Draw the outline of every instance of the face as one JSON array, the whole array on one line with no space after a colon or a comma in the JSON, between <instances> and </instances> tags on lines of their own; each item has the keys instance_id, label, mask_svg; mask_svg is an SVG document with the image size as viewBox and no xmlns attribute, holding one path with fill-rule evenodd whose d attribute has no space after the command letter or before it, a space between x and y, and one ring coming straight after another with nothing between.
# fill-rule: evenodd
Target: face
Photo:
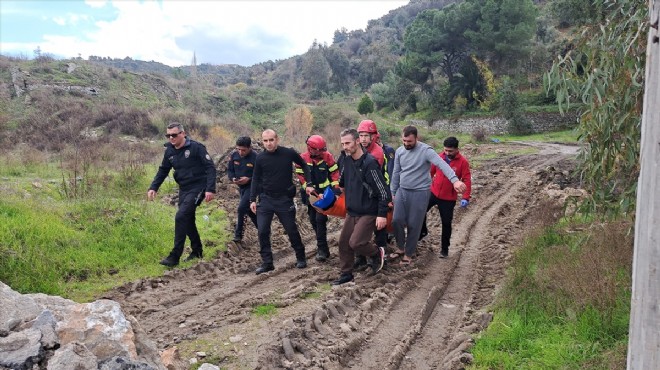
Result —
<instances>
[{"instance_id":1,"label":"face","mask_svg":"<svg viewBox=\"0 0 660 370\"><path fill-rule=\"evenodd\" d=\"M454 148L444 147L444 152L447 158L452 159L454 159L456 155L458 152L458 148Z\"/></svg>"},{"instance_id":2,"label":"face","mask_svg":"<svg viewBox=\"0 0 660 370\"><path fill-rule=\"evenodd\" d=\"M349 156L353 156L360 148L360 140L355 140L352 135L347 135L340 138L341 142L342 150L344 150L345 154Z\"/></svg>"},{"instance_id":3,"label":"face","mask_svg":"<svg viewBox=\"0 0 660 370\"><path fill-rule=\"evenodd\" d=\"M402 137L402 141L403 145L406 150L411 150L416 146L417 138L415 135L407 135L409 136L404 136Z\"/></svg>"},{"instance_id":4,"label":"face","mask_svg":"<svg viewBox=\"0 0 660 370\"><path fill-rule=\"evenodd\" d=\"M251 152L251 148L250 147L240 146L236 146L236 151L239 153L240 157L245 157Z\"/></svg>"},{"instance_id":5,"label":"face","mask_svg":"<svg viewBox=\"0 0 660 370\"><path fill-rule=\"evenodd\" d=\"M309 147L308 150L310 154L311 157L316 158L321 158L323 155L324 150L321 150Z\"/></svg>"},{"instance_id":6,"label":"face","mask_svg":"<svg viewBox=\"0 0 660 370\"><path fill-rule=\"evenodd\" d=\"M173 128L171 129L167 129L166 136L171 144L176 148L180 148L185 142L185 132L181 130L180 132L178 128Z\"/></svg>"},{"instance_id":7,"label":"face","mask_svg":"<svg viewBox=\"0 0 660 370\"><path fill-rule=\"evenodd\" d=\"M267 130L262 133L262 141L265 148L268 152L273 152L277 149L279 140L275 132L273 131Z\"/></svg>"},{"instance_id":8,"label":"face","mask_svg":"<svg viewBox=\"0 0 660 370\"><path fill-rule=\"evenodd\" d=\"M360 132L359 135L359 140L360 144L364 147L368 147L372 142L372 136L370 133L364 132Z\"/></svg>"}]
</instances>

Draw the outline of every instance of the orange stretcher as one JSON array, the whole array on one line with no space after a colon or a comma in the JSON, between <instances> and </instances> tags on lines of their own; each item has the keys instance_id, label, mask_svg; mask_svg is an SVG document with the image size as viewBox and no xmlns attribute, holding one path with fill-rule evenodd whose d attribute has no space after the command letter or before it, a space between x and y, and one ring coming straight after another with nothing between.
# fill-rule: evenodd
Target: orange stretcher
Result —
<instances>
[{"instance_id":1,"label":"orange stretcher","mask_svg":"<svg viewBox=\"0 0 660 370\"><path fill-rule=\"evenodd\" d=\"M329 186L324 190L323 198L312 203L312 206L320 213L329 216L345 218L347 212L345 202L345 194L343 193L338 196L337 197ZM393 211L391 208L387 214L387 231L392 233L393 229L392 224Z\"/></svg>"}]
</instances>

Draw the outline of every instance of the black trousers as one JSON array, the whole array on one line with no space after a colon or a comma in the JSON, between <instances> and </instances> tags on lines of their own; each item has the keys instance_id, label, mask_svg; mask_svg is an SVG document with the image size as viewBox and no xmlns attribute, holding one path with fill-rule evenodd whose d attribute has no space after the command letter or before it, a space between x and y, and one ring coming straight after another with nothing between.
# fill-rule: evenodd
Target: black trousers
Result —
<instances>
[{"instance_id":1,"label":"black trousers","mask_svg":"<svg viewBox=\"0 0 660 370\"><path fill-rule=\"evenodd\" d=\"M239 187L240 199L237 211L237 221L235 229L234 236L241 239L244 233L245 216L248 216L251 220L255 226L255 228L258 228L257 217L255 213L250 210L250 204L249 200L250 194L250 186Z\"/></svg>"},{"instance_id":2,"label":"black trousers","mask_svg":"<svg viewBox=\"0 0 660 370\"><path fill-rule=\"evenodd\" d=\"M447 252L450 245L450 241L452 232L452 225L454 210L457 201L452 201L442 200L438 198L433 194L431 194L427 208L427 212L436 205L440 214L442 227L441 246L442 251ZM420 236L428 235L427 221L425 216Z\"/></svg>"},{"instance_id":3,"label":"black trousers","mask_svg":"<svg viewBox=\"0 0 660 370\"><path fill-rule=\"evenodd\" d=\"M275 197L271 197L261 193L257 207L257 214L258 234L260 246L260 253L263 264L272 264L273 260L271 240L271 223L275 214L283 226L286 232L292 247L294 250L298 261L302 261L306 260L305 253L305 249L298 229L296 223L296 209L292 198L287 196Z\"/></svg>"},{"instance_id":4,"label":"black trousers","mask_svg":"<svg viewBox=\"0 0 660 370\"><path fill-rule=\"evenodd\" d=\"M175 218L175 224L174 247L170 255L178 260L181 256L183 252L186 236L190 239L192 249L192 253L201 256L202 252L202 243L196 225L196 220L195 213L197 206L194 199L204 190L196 190L194 191L179 192L179 198L178 209Z\"/></svg>"},{"instance_id":5,"label":"black trousers","mask_svg":"<svg viewBox=\"0 0 660 370\"><path fill-rule=\"evenodd\" d=\"M313 206L307 205L308 210L307 210L309 220L315 232L318 251L328 252L327 229L328 216L318 212L316 210Z\"/></svg>"}]
</instances>

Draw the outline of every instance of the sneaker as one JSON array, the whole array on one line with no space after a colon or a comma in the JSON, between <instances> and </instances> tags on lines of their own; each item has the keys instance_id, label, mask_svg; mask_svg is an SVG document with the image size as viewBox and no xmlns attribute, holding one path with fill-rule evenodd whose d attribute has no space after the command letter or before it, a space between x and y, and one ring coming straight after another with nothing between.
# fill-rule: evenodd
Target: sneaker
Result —
<instances>
[{"instance_id":1,"label":"sneaker","mask_svg":"<svg viewBox=\"0 0 660 370\"><path fill-rule=\"evenodd\" d=\"M295 267L299 269L302 269L307 267L307 264L305 260L298 260L296 263Z\"/></svg>"},{"instance_id":2,"label":"sneaker","mask_svg":"<svg viewBox=\"0 0 660 370\"><path fill-rule=\"evenodd\" d=\"M331 285L340 285L353 281L354 279L353 275L350 273L342 273L339 278L331 283Z\"/></svg>"},{"instance_id":3,"label":"sneaker","mask_svg":"<svg viewBox=\"0 0 660 370\"><path fill-rule=\"evenodd\" d=\"M197 259L201 259L203 255L200 253L193 252L183 261L188 262Z\"/></svg>"},{"instance_id":4,"label":"sneaker","mask_svg":"<svg viewBox=\"0 0 660 370\"><path fill-rule=\"evenodd\" d=\"M368 266L367 260L365 256L357 256L355 260L353 265L353 269L356 271L361 271L365 270Z\"/></svg>"},{"instance_id":5,"label":"sneaker","mask_svg":"<svg viewBox=\"0 0 660 370\"><path fill-rule=\"evenodd\" d=\"M256 275L259 275L274 270L274 268L273 264L262 264L262 266L261 266L255 270Z\"/></svg>"},{"instance_id":6,"label":"sneaker","mask_svg":"<svg viewBox=\"0 0 660 370\"><path fill-rule=\"evenodd\" d=\"M160 261L160 264L168 267L173 267L179 264L179 260L176 258L172 256L169 256L164 259Z\"/></svg>"},{"instance_id":7,"label":"sneaker","mask_svg":"<svg viewBox=\"0 0 660 370\"><path fill-rule=\"evenodd\" d=\"M448 256L448 250L441 250L441 251L439 255L440 258L447 258Z\"/></svg>"},{"instance_id":8,"label":"sneaker","mask_svg":"<svg viewBox=\"0 0 660 370\"><path fill-rule=\"evenodd\" d=\"M385 259L385 253L384 248L380 247L378 247L378 251L376 255L372 257L371 258L371 263L370 263L372 270L372 274L376 274L377 273L383 268Z\"/></svg>"}]
</instances>

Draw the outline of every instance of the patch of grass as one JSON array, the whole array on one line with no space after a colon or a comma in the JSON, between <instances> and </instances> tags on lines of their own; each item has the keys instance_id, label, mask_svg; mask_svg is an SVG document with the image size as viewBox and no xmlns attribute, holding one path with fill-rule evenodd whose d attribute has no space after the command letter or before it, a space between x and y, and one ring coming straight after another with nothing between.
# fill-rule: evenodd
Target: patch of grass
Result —
<instances>
[{"instance_id":1,"label":"patch of grass","mask_svg":"<svg viewBox=\"0 0 660 370\"><path fill-rule=\"evenodd\" d=\"M507 283L496 302L494 320L486 331L479 336L472 350L475 359L471 369L514 368L572 368L613 369L620 368L625 362L631 291L632 237L629 232L630 223L614 222L605 225L594 223L581 225L580 232L561 226L546 226L515 254Z\"/></svg>"},{"instance_id":2,"label":"patch of grass","mask_svg":"<svg viewBox=\"0 0 660 370\"><path fill-rule=\"evenodd\" d=\"M272 316L276 314L277 310L276 306L273 304L263 304L257 306L253 308L252 313L254 315L258 317L268 317Z\"/></svg>"},{"instance_id":3,"label":"patch of grass","mask_svg":"<svg viewBox=\"0 0 660 370\"><path fill-rule=\"evenodd\" d=\"M3 241L0 248L0 279L17 291L24 293L39 292L63 296L79 301L88 301L106 290L132 280L162 274L165 268L157 263L172 247L174 213L176 208L158 201L154 202L114 199L101 196L73 201L65 201L37 199L0 199L0 214L3 218L0 228L0 237ZM226 218L224 212L210 212L211 205L198 208L198 226L205 248L205 258L210 258L224 247ZM207 212L208 220L203 217Z\"/></svg>"},{"instance_id":4,"label":"patch of grass","mask_svg":"<svg viewBox=\"0 0 660 370\"><path fill-rule=\"evenodd\" d=\"M576 130L573 129L567 130L534 134L528 135L494 135L490 138L496 139L502 142L519 141L546 142L552 142L570 144L576 144L578 141L578 134Z\"/></svg>"}]
</instances>

